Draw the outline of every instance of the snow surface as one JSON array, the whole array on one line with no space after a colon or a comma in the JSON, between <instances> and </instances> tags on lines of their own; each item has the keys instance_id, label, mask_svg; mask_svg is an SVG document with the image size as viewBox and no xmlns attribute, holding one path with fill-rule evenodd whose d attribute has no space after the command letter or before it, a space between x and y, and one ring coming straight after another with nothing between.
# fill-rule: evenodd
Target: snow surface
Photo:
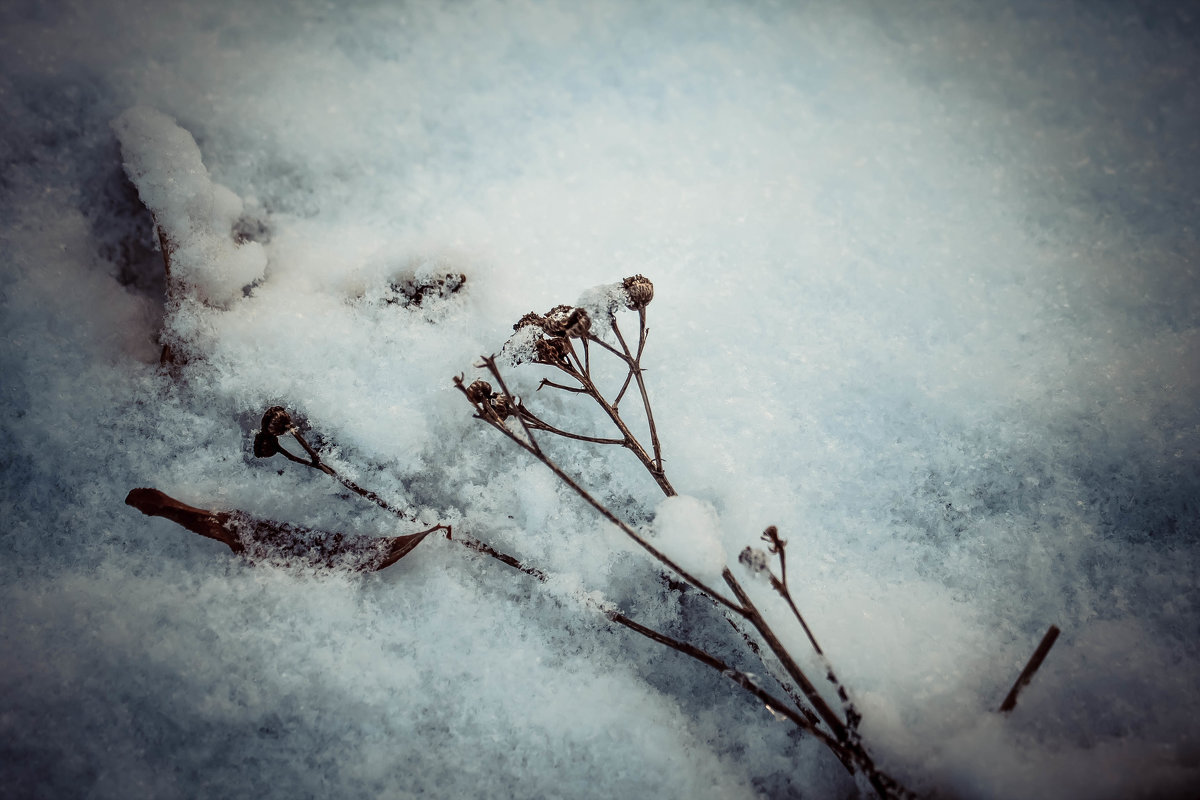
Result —
<instances>
[{"instance_id":1,"label":"snow surface","mask_svg":"<svg viewBox=\"0 0 1200 800\"><path fill-rule=\"evenodd\" d=\"M609 624L576 599L590 595L760 673L727 625L705 605L669 592L649 560L538 465L472 417L450 378L506 342L517 319L639 272L656 283L645 364L669 476L679 492L714 509L725 554L737 554L772 523L789 542L789 580L808 621L865 716L863 735L880 762L915 790L972 798L1188 796L1200 780L1200 517L1200 245L1200 23L1188 4L1137 2L596 3L30 2L0 6L0 329L0 509L0 787L16 797L850 797L857 790L834 759L713 671ZM259 414L274 403L290 406L344 472L385 496L555 573L545 588L436 537L375 576L319 576L244 565L216 543L122 505L127 490L149 484L191 503L358 534L412 532L319 474L250 455ZM634 525L649 529L662 495L633 458L611 448L548 441L554 458ZM161 254L140 194L191 234L201 295L165 302ZM511 388L552 419L603 432L603 419L566 397L535 393L540 367L510 368ZM1064 633L1011 716L993 712L1050 622ZM410 306L388 301L396 282L462 272L463 291ZM799 654L804 642L762 580L746 582ZM181 362L176 380L157 368L165 316ZM140 177L179 167L175 189Z\"/></svg>"}]
</instances>

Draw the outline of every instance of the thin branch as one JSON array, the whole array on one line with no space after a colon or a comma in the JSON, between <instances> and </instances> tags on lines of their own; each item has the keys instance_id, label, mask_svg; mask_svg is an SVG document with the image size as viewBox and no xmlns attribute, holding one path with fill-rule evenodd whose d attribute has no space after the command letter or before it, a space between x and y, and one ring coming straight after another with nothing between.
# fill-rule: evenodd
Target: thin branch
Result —
<instances>
[{"instance_id":1,"label":"thin branch","mask_svg":"<svg viewBox=\"0 0 1200 800\"><path fill-rule=\"evenodd\" d=\"M756 684L748 674L732 667L714 655L683 641L674 638L639 623L617 610L604 606L589 598L584 601L587 606L604 614L609 620L658 643L684 654L717 671L759 699L769 710L786 718L805 731L813 735L837 753L841 751L840 745L817 726L821 722L804 709L799 713L783 701L773 696ZM458 534L457 538L447 537L466 547L488 556L543 582L549 581L549 577L546 573L467 535Z\"/></svg>"},{"instance_id":2,"label":"thin branch","mask_svg":"<svg viewBox=\"0 0 1200 800\"><path fill-rule=\"evenodd\" d=\"M642 368L640 364L640 353L635 359L627 344L614 318L612 328L631 364L632 371L640 392L651 438L651 442L654 453L654 471L662 474L663 466L660 444L647 391L642 376ZM643 308L639 312L639 350L644 344L646 335L645 322L645 312Z\"/></svg>"},{"instance_id":3,"label":"thin branch","mask_svg":"<svg viewBox=\"0 0 1200 800\"><path fill-rule=\"evenodd\" d=\"M293 427L290 432L310 456L311 462L307 463L289 453L280 446L279 451L287 457L292 460L320 470L336 480L348 489L388 511L401 519L410 520L415 519L401 509L388 502L375 493L360 486L356 483L342 475L322 461L316 450L312 448L300 433Z\"/></svg>"},{"instance_id":4,"label":"thin branch","mask_svg":"<svg viewBox=\"0 0 1200 800\"><path fill-rule=\"evenodd\" d=\"M850 698L847 690L838 678L828 658L824 653L794 601L787 584L785 548L781 545L778 550L780 561L782 579L776 579L772 574L770 577L772 585L785 601L803 630L826 672L826 678L833 686L841 704L850 736L857 736L858 724L861 720L861 715Z\"/></svg>"},{"instance_id":5,"label":"thin branch","mask_svg":"<svg viewBox=\"0 0 1200 800\"><path fill-rule=\"evenodd\" d=\"M574 393L580 393L587 394L586 388L572 387L556 383L547 379L543 378L536 391L540 391L542 387L547 386Z\"/></svg>"},{"instance_id":6,"label":"thin branch","mask_svg":"<svg viewBox=\"0 0 1200 800\"><path fill-rule=\"evenodd\" d=\"M1002 713L1010 712L1015 707L1018 695L1023 688L1030 682L1054 644L1060 633L1059 627L1051 625L1045 634L998 710Z\"/></svg>"},{"instance_id":7,"label":"thin branch","mask_svg":"<svg viewBox=\"0 0 1200 800\"><path fill-rule=\"evenodd\" d=\"M628 363L629 359L627 356L594 334L588 333L586 337L588 340L600 346L618 358Z\"/></svg>"},{"instance_id":8,"label":"thin branch","mask_svg":"<svg viewBox=\"0 0 1200 800\"><path fill-rule=\"evenodd\" d=\"M846 741L848 737L845 724L817 691L815 687L781 643L730 570L726 568L723 572L723 578L732 591L744 610L743 615L759 633L773 654L778 658L790 677L796 682L805 697L828 727L838 741Z\"/></svg>"},{"instance_id":9,"label":"thin branch","mask_svg":"<svg viewBox=\"0 0 1200 800\"><path fill-rule=\"evenodd\" d=\"M525 416L535 429L541 430L571 439L603 444L624 445L624 440L596 437L591 437L579 434L570 433L548 423L538 417L523 405L517 409L517 413Z\"/></svg>"},{"instance_id":10,"label":"thin branch","mask_svg":"<svg viewBox=\"0 0 1200 800\"><path fill-rule=\"evenodd\" d=\"M615 411L631 382L633 377L633 367L631 367L625 378L621 388L612 403L614 409Z\"/></svg>"}]
</instances>

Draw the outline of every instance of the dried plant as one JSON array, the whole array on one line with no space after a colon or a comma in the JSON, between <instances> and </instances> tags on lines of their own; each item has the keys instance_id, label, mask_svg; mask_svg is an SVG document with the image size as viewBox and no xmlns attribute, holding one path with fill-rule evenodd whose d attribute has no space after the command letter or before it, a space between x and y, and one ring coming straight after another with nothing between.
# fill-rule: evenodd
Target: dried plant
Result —
<instances>
[{"instance_id":1,"label":"dried plant","mask_svg":"<svg viewBox=\"0 0 1200 800\"><path fill-rule=\"evenodd\" d=\"M609 603L587 594L580 601L612 622L685 655L717 671L755 697L777 718L786 719L824 744L856 779L861 779L882 799L914 796L877 765L858 734L862 718L796 604L788 584L787 543L772 525L761 536L765 549L746 547L738 559L752 573L762 576L785 603L808 640L838 701L836 711L784 645L728 566L721 571L724 590L709 584L683 567L588 492L545 452L537 438L544 433L572 441L628 449L639 461L666 497L677 496L668 476L641 365L647 342L646 310L655 293L652 283L639 274L593 294L589 306L557 306L544 314L528 313L513 326L516 332L502 351L509 364L532 363L556 370L555 380L542 378L537 388L589 397L613 425L616 435L605 437L570 431L546 421L509 390L496 356L483 357L479 365L495 384L481 378L467 385L461 375L453 380L475 409L475 416L500 432L551 470L554 475L662 565L673 587L698 592L713 603L740 634L748 650L776 680L783 698L763 687L753 673L738 668L702 648L639 623ZM193 532L221 542L246 560L278 566L369 572L386 568L414 550L430 534L444 530L447 539L545 583L550 577L544 570L440 523L412 534L391 537L349 536L262 519L240 511L213 511L189 506L157 490L144 487L130 491L125 502L148 515L164 517ZM255 457L280 457L322 473L406 523L416 516L357 484L324 461L283 406L266 410L251 445ZM1020 688L1027 684L1052 645L1058 629L1052 627L1000 708L1011 711ZM604 394L593 357L613 360L623 374L616 392ZM635 386L648 443L638 438L620 410ZM626 338L616 315L623 309L637 312L637 337ZM433 291L454 293L466 279L452 276L429 287ZM290 435L305 454L292 453L282 441ZM424 292L416 292L410 304L419 305Z\"/></svg>"},{"instance_id":2,"label":"dried plant","mask_svg":"<svg viewBox=\"0 0 1200 800\"><path fill-rule=\"evenodd\" d=\"M541 447L539 435L548 434L570 440L630 450L668 498L677 494L664 470L662 450L643 376L642 360L647 342L647 307L654 297L653 283L639 274L590 294L600 301L591 308L558 306L544 314L528 313L513 326L516 333L501 352L510 364L533 363L556 370L556 379L542 378L538 388L587 397L609 418L618 435L607 438L569 431L550 423L509 390L496 356L484 356L478 367L487 371L489 380L478 379L466 385L463 375L453 380L475 410L475 415L550 469L565 484L677 578L716 604L743 635L748 647L776 677L788 701L762 698L761 689L755 693L773 713L786 718L827 745L852 775L863 777L881 798L906 797L912 794L879 768L858 735L861 717L796 605L787 584L786 543L773 525L762 535L768 551L746 548L739 559L753 571L764 574L791 610L823 666L842 708L836 712L784 645L728 566L721 571L725 591L706 583L659 549L578 483ZM602 356L615 360L624 374L616 391L607 396L598 385L593 359ZM633 433L619 406L635 385L650 447ZM622 308L637 313L637 335L631 339L622 332L617 315ZM746 673L721 669L724 674L747 689ZM771 571L771 555L779 561L779 577ZM709 660L694 655L707 665L719 668Z\"/></svg>"}]
</instances>

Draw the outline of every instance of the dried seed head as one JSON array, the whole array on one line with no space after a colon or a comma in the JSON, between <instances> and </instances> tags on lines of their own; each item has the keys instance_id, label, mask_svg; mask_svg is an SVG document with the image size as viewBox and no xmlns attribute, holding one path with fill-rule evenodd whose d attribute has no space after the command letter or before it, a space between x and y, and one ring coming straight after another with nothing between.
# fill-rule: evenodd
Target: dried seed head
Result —
<instances>
[{"instance_id":1,"label":"dried seed head","mask_svg":"<svg viewBox=\"0 0 1200 800\"><path fill-rule=\"evenodd\" d=\"M254 456L261 458L268 458L273 456L280 452L280 446L277 436L264 431L259 431L255 436L253 447Z\"/></svg>"},{"instance_id":2,"label":"dried seed head","mask_svg":"<svg viewBox=\"0 0 1200 800\"><path fill-rule=\"evenodd\" d=\"M652 282L640 274L624 278L623 285L629 299L628 308L635 310L643 309L652 301L654 294L654 288Z\"/></svg>"},{"instance_id":3,"label":"dried seed head","mask_svg":"<svg viewBox=\"0 0 1200 800\"><path fill-rule=\"evenodd\" d=\"M527 326L544 327L546 318L533 312L529 312L523 316L513 327L515 332Z\"/></svg>"},{"instance_id":4,"label":"dried seed head","mask_svg":"<svg viewBox=\"0 0 1200 800\"><path fill-rule=\"evenodd\" d=\"M466 392L468 399L473 403L478 404L490 399L493 395L492 388L488 382L481 380L476 380L467 387Z\"/></svg>"},{"instance_id":5,"label":"dried seed head","mask_svg":"<svg viewBox=\"0 0 1200 800\"><path fill-rule=\"evenodd\" d=\"M538 340L535 344L536 362L546 364L558 364L565 360L568 352L567 339L560 337Z\"/></svg>"},{"instance_id":6,"label":"dried seed head","mask_svg":"<svg viewBox=\"0 0 1200 800\"><path fill-rule=\"evenodd\" d=\"M581 338L589 333L591 325L591 318L587 311L582 308L573 308L564 321L564 332L567 337Z\"/></svg>"},{"instance_id":7,"label":"dried seed head","mask_svg":"<svg viewBox=\"0 0 1200 800\"><path fill-rule=\"evenodd\" d=\"M769 568L769 557L762 549L747 547L740 552L739 561L753 572L757 574L764 572Z\"/></svg>"},{"instance_id":8,"label":"dried seed head","mask_svg":"<svg viewBox=\"0 0 1200 800\"><path fill-rule=\"evenodd\" d=\"M490 399L490 406L498 418L503 421L513 414L515 410L515 404L508 395L500 394Z\"/></svg>"},{"instance_id":9,"label":"dried seed head","mask_svg":"<svg viewBox=\"0 0 1200 800\"><path fill-rule=\"evenodd\" d=\"M566 305L558 305L553 308L544 315L541 325L544 331L551 336L560 336L565 333L567 326L567 320L572 311L574 310L572 306Z\"/></svg>"},{"instance_id":10,"label":"dried seed head","mask_svg":"<svg viewBox=\"0 0 1200 800\"><path fill-rule=\"evenodd\" d=\"M261 426L262 431L277 437L285 434L292 428L292 421L290 416L286 410L281 406L276 406L268 409L262 417Z\"/></svg>"}]
</instances>

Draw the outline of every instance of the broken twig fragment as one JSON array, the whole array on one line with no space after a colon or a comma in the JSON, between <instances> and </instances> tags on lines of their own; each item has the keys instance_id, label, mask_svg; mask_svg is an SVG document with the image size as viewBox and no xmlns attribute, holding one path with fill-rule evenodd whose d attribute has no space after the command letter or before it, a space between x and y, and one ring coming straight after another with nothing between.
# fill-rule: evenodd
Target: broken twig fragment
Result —
<instances>
[{"instance_id":1,"label":"broken twig fragment","mask_svg":"<svg viewBox=\"0 0 1200 800\"><path fill-rule=\"evenodd\" d=\"M1029 683L1055 642L1061 631L1056 626L1051 624L1029 661L1024 668L998 710L1002 713L1007 713L1015 707L1018 695L1023 688Z\"/></svg>"},{"instance_id":2,"label":"broken twig fragment","mask_svg":"<svg viewBox=\"0 0 1200 800\"><path fill-rule=\"evenodd\" d=\"M234 552L253 562L285 566L303 566L324 569L363 572L377 571L392 565L410 552L429 534L438 530L450 530L448 526L439 525L412 535L380 538L362 535L354 536L301 527L255 517L240 511L217 512L186 505L156 489L138 488L128 493L125 503L148 515L164 517L195 533L224 543Z\"/></svg>"}]
</instances>

